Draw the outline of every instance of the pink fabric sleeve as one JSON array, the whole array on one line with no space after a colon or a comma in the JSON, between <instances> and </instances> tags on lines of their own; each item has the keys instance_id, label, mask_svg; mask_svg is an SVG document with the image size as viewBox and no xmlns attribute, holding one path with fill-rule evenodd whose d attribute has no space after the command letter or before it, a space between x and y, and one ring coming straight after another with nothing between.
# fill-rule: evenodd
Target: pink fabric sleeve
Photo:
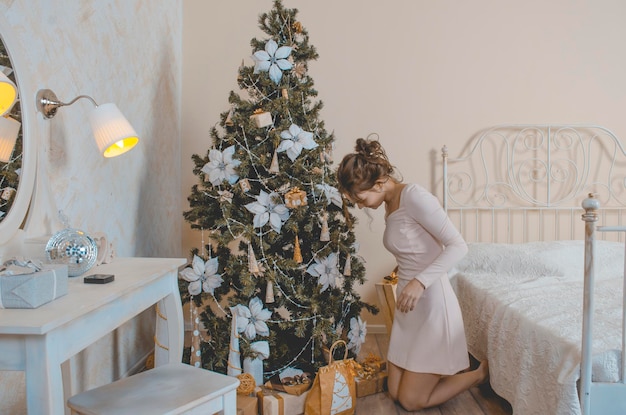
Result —
<instances>
[{"instance_id":1,"label":"pink fabric sleeve","mask_svg":"<svg viewBox=\"0 0 626 415\"><path fill-rule=\"evenodd\" d=\"M421 192L407 192L407 209L409 217L414 219L436 240L442 245L443 249L430 265L427 266L420 274L415 277L427 288L446 273L461 259L468 253L468 247L462 236L449 218L436 197L426 190Z\"/></svg>"}]
</instances>

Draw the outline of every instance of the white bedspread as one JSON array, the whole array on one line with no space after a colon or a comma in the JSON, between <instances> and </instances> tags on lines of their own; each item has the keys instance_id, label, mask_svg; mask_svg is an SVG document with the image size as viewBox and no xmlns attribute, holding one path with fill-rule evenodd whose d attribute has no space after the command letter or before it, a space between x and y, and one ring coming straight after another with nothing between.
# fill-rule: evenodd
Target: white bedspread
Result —
<instances>
[{"instance_id":1,"label":"white bedspread","mask_svg":"<svg viewBox=\"0 0 626 415\"><path fill-rule=\"evenodd\" d=\"M514 415L575 415L581 413L577 389L581 356L584 241L560 241L556 242L540 242L514 245L485 243L471 244L469 253L457 266L451 275L464 316L469 350L478 359L488 358L490 362L490 381L494 391L511 403ZM624 243L597 241L596 258L596 277L593 378L602 381L617 381L620 374L622 277L624 265Z\"/></svg>"}]
</instances>

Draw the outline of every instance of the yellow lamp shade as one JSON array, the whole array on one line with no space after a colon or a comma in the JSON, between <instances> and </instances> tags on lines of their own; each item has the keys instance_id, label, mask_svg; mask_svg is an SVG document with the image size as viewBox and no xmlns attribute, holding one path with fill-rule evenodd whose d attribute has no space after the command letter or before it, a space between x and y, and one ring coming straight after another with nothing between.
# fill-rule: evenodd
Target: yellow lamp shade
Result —
<instances>
[{"instance_id":1,"label":"yellow lamp shade","mask_svg":"<svg viewBox=\"0 0 626 415\"><path fill-rule=\"evenodd\" d=\"M125 118L115 104L110 103L97 106L90 115L90 121L94 136L99 150L104 157L114 157L122 154L130 150L138 143L139 139L137 134L131 125Z\"/></svg>"},{"instance_id":2,"label":"yellow lamp shade","mask_svg":"<svg viewBox=\"0 0 626 415\"><path fill-rule=\"evenodd\" d=\"M17 97L17 89L15 85L4 73L0 71L0 115L3 115L10 111L16 101Z\"/></svg>"},{"instance_id":3,"label":"yellow lamp shade","mask_svg":"<svg viewBox=\"0 0 626 415\"><path fill-rule=\"evenodd\" d=\"M0 162L7 163L9 162L18 136L21 124L17 121L9 117L4 117L0 116Z\"/></svg>"}]
</instances>

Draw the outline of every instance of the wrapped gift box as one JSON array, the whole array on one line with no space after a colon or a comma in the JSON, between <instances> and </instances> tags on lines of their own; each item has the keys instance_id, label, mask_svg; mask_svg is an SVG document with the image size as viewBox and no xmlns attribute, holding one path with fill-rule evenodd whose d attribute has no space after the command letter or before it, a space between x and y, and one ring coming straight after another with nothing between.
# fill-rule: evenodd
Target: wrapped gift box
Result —
<instances>
[{"instance_id":1,"label":"wrapped gift box","mask_svg":"<svg viewBox=\"0 0 626 415\"><path fill-rule=\"evenodd\" d=\"M380 357L370 353L362 362L357 364L355 381L356 385L356 394L358 398L385 391L387 388L387 382L386 361L382 360Z\"/></svg>"},{"instance_id":2,"label":"wrapped gift box","mask_svg":"<svg viewBox=\"0 0 626 415\"><path fill-rule=\"evenodd\" d=\"M258 128L266 127L267 126L272 125L273 122L271 114L269 112L265 112L259 111L261 112L256 112L252 115L250 117L255 123Z\"/></svg>"},{"instance_id":3,"label":"wrapped gift box","mask_svg":"<svg viewBox=\"0 0 626 415\"><path fill-rule=\"evenodd\" d=\"M251 396L247 395L237 394L237 415L258 415L258 398L255 396Z\"/></svg>"},{"instance_id":4,"label":"wrapped gift box","mask_svg":"<svg viewBox=\"0 0 626 415\"><path fill-rule=\"evenodd\" d=\"M279 392L269 388L262 387L257 389L258 402L260 415L300 415L304 413L305 401L309 391L307 391L298 396L289 394L284 392Z\"/></svg>"},{"instance_id":5,"label":"wrapped gift box","mask_svg":"<svg viewBox=\"0 0 626 415\"><path fill-rule=\"evenodd\" d=\"M36 308L68 293L68 269L67 265L57 264L46 264L40 271L28 274L12 275L4 275L0 276L0 308Z\"/></svg>"},{"instance_id":6,"label":"wrapped gift box","mask_svg":"<svg viewBox=\"0 0 626 415\"><path fill-rule=\"evenodd\" d=\"M274 376L268 381L263 385L267 388L286 393L299 396L309 390L313 382L313 378L310 373L304 372L301 377L300 383L293 382L293 383L288 381L292 378L289 378L287 383L282 383L278 376L279 375Z\"/></svg>"},{"instance_id":7,"label":"wrapped gift box","mask_svg":"<svg viewBox=\"0 0 626 415\"><path fill-rule=\"evenodd\" d=\"M385 391L387 388L387 372L379 372L369 378L355 377L356 388L356 392L357 398L368 396L373 394Z\"/></svg>"}]
</instances>

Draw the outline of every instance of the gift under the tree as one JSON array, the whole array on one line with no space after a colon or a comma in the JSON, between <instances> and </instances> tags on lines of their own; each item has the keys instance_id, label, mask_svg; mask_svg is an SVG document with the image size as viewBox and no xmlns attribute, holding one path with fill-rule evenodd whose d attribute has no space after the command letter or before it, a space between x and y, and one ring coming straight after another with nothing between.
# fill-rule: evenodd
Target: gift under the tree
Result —
<instances>
[{"instance_id":1,"label":"gift under the tree","mask_svg":"<svg viewBox=\"0 0 626 415\"><path fill-rule=\"evenodd\" d=\"M360 363L356 365L356 371L357 373L355 378L357 399L358 398L385 391L387 387L387 381L386 362L382 360L377 356L371 354Z\"/></svg>"},{"instance_id":2,"label":"gift under the tree","mask_svg":"<svg viewBox=\"0 0 626 415\"><path fill-rule=\"evenodd\" d=\"M240 394L237 394L237 415L258 415L258 399L256 396L252 396Z\"/></svg>"},{"instance_id":3,"label":"gift under the tree","mask_svg":"<svg viewBox=\"0 0 626 415\"><path fill-rule=\"evenodd\" d=\"M300 415L304 413L305 401L309 391L304 392L300 396L277 391L263 386L257 389L258 402L260 415Z\"/></svg>"},{"instance_id":4,"label":"gift under the tree","mask_svg":"<svg viewBox=\"0 0 626 415\"><path fill-rule=\"evenodd\" d=\"M68 269L67 265L59 264L48 264L27 271L25 266L4 263L0 276L0 308L36 308L68 293Z\"/></svg>"},{"instance_id":5,"label":"gift under the tree","mask_svg":"<svg viewBox=\"0 0 626 415\"><path fill-rule=\"evenodd\" d=\"M368 396L374 394L385 391L387 388L387 376L388 376L386 372L379 372L373 376L368 378L355 377L356 391L357 398Z\"/></svg>"},{"instance_id":6,"label":"gift under the tree","mask_svg":"<svg viewBox=\"0 0 626 415\"><path fill-rule=\"evenodd\" d=\"M312 377L310 373L299 370L294 371L293 376L280 377L278 374L272 377L263 385L266 387L278 391L287 393L293 395L299 396L309 390L312 385Z\"/></svg>"}]
</instances>

